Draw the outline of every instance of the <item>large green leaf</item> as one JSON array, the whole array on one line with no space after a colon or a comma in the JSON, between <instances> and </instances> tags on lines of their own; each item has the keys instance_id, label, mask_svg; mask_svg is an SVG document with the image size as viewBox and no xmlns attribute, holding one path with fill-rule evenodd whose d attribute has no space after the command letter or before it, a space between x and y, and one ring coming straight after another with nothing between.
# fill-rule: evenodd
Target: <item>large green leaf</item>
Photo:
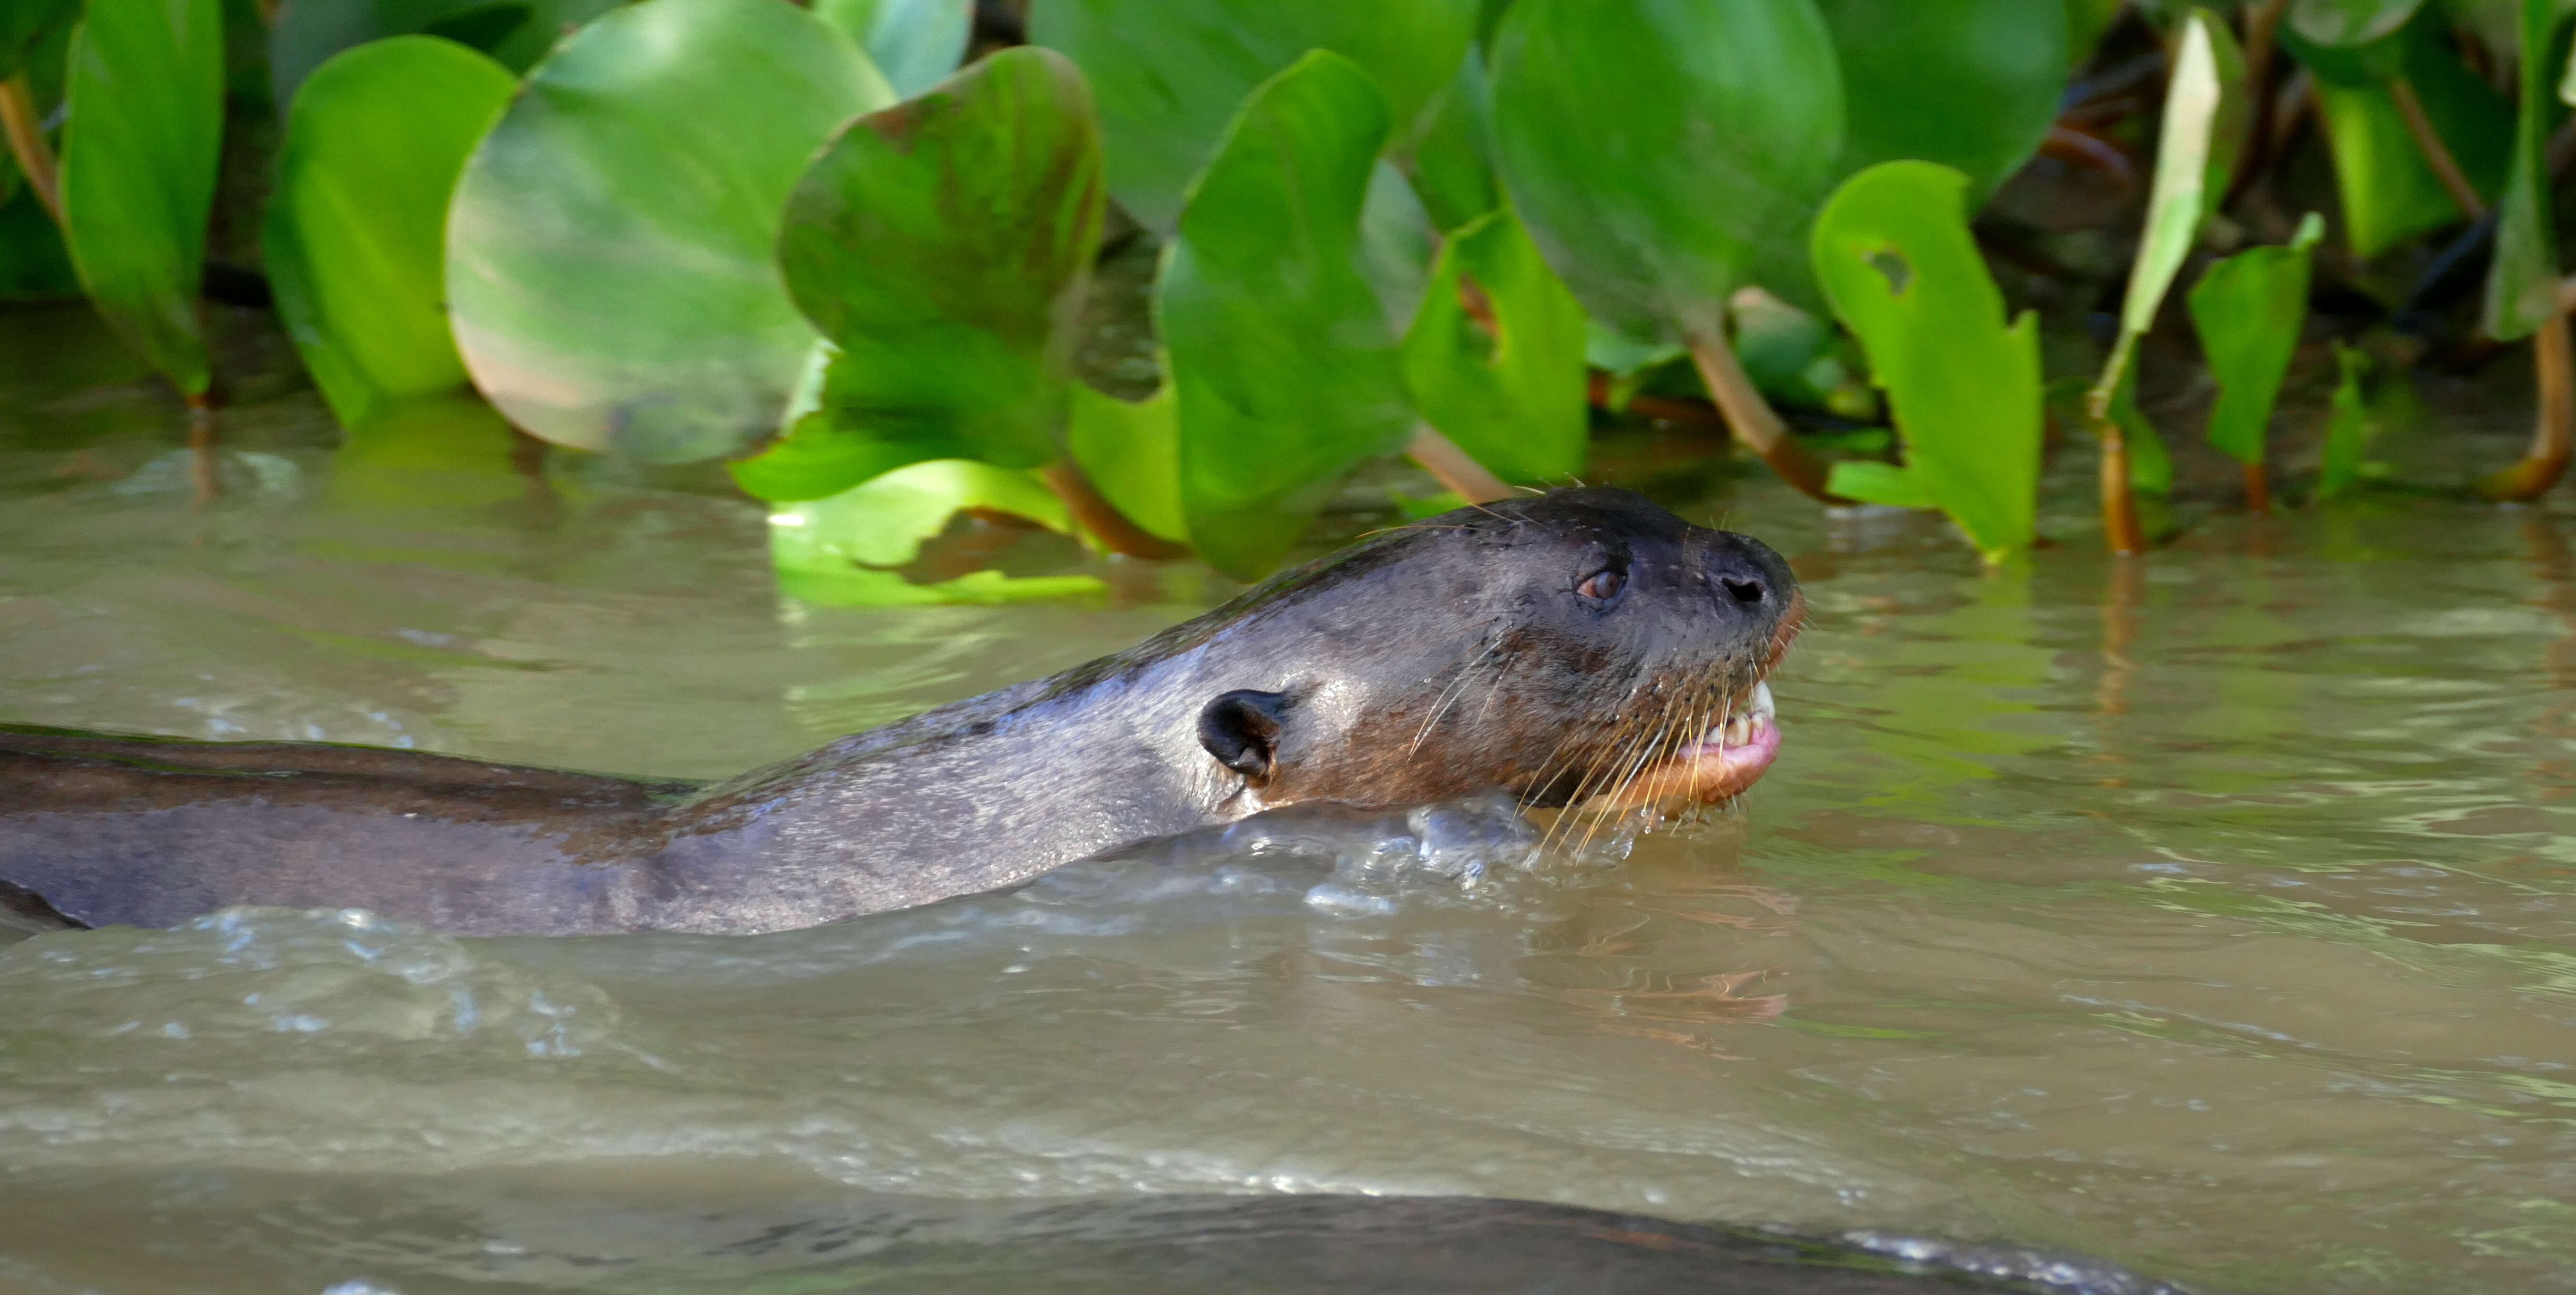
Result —
<instances>
[{"instance_id":1,"label":"large green leaf","mask_svg":"<svg viewBox=\"0 0 2576 1295\"><path fill-rule=\"evenodd\" d=\"M855 120L806 170L789 202L777 252L795 302L838 351L825 374L817 410L798 420L774 463L765 456L737 466L745 486L772 499L822 498L858 484L861 464L887 468L928 458L978 458L1008 467L1033 467L1055 456L1065 408L1069 326L1097 247L1104 207L1099 130L1086 88L1072 63L1050 50L1023 46L992 55L915 99ZM818 452L835 440L871 443L874 453L846 445L829 472Z\"/></svg>"},{"instance_id":2,"label":"large green leaf","mask_svg":"<svg viewBox=\"0 0 2576 1295\"><path fill-rule=\"evenodd\" d=\"M1969 176L1971 203L1980 201L2034 154L2055 120L2066 79L2068 36L2064 6L2015 0L1817 0L1832 33L1846 99L1847 138L1839 169L1846 176L1879 162L1904 158L1943 163Z\"/></svg>"},{"instance_id":3,"label":"large green leaf","mask_svg":"<svg viewBox=\"0 0 2576 1295\"><path fill-rule=\"evenodd\" d=\"M207 391L211 376L197 308L206 230L219 163L223 120L223 29L219 0L124 0L94 5L71 41L60 187L66 242L90 300L118 334L191 397Z\"/></svg>"},{"instance_id":4,"label":"large green leaf","mask_svg":"<svg viewBox=\"0 0 2576 1295\"><path fill-rule=\"evenodd\" d=\"M973 0L813 0L812 11L856 42L869 54L898 96L910 97L938 83L957 68L966 51L972 27Z\"/></svg>"},{"instance_id":5,"label":"large green leaf","mask_svg":"<svg viewBox=\"0 0 2576 1295\"><path fill-rule=\"evenodd\" d=\"M1494 209L1502 199L1499 184L1492 170L1488 79L1481 50L1471 44L1451 84L1438 96L1412 157L1410 179L1429 215L1442 230L1454 229Z\"/></svg>"},{"instance_id":6,"label":"large green leaf","mask_svg":"<svg viewBox=\"0 0 2576 1295\"><path fill-rule=\"evenodd\" d=\"M2311 249L2322 234L2322 219L2310 212L2288 246L2251 248L2210 266L2188 296L2188 305L2220 394L2210 414L2207 437L2216 446L2244 463L2262 464L2267 428L2278 391L2297 347L2306 313Z\"/></svg>"},{"instance_id":7,"label":"large green leaf","mask_svg":"<svg viewBox=\"0 0 2576 1295\"><path fill-rule=\"evenodd\" d=\"M2547 154L2557 104L2551 92L2553 42L2558 16L2554 0L2521 0L2520 92L2510 176L2499 208L2496 252L2484 299L2483 331L2498 340L2527 336L2557 312L2558 266L2551 203L2552 184Z\"/></svg>"},{"instance_id":8,"label":"large green leaf","mask_svg":"<svg viewBox=\"0 0 2576 1295\"><path fill-rule=\"evenodd\" d=\"M2389 92L2383 85L2346 86L2320 80L2316 89L2327 141L2333 158L2347 241L2355 255L2368 258L2464 218L2456 201L2429 166ZM2507 149L2452 149L2474 187L2490 192L2502 166L2470 164L2502 156ZM2498 144L2510 139L2509 129L2494 137ZM2463 138L2442 132L2453 143Z\"/></svg>"},{"instance_id":9,"label":"large green leaf","mask_svg":"<svg viewBox=\"0 0 2576 1295\"><path fill-rule=\"evenodd\" d=\"M1180 486L1188 533L1210 563L1244 578L1274 567L1324 503L1339 476L1363 458L1397 449L1411 422L1392 335L1379 300L1359 268L1359 221L1374 162L1390 128L1386 105L1367 72L1346 57L1318 49L1254 92L1192 189L1157 287L1156 312L1178 405Z\"/></svg>"},{"instance_id":10,"label":"large green leaf","mask_svg":"<svg viewBox=\"0 0 2576 1295\"><path fill-rule=\"evenodd\" d=\"M282 319L324 397L344 426L364 422L379 405L459 386L467 376L449 332L443 276L447 203L467 156L502 111L517 83L504 67L466 47L436 37L404 36L369 43L336 57L306 80L291 111L263 236L264 259Z\"/></svg>"},{"instance_id":11,"label":"large green leaf","mask_svg":"<svg viewBox=\"0 0 2576 1295\"><path fill-rule=\"evenodd\" d=\"M1031 40L1062 51L1078 62L1098 97L1106 139L1109 190L1130 213L1156 229L1171 229L1193 178L1209 160L1248 93L1310 50L1325 48L1350 58L1372 77L1391 111L1397 145L1410 144L1439 93L1452 81L1475 30L1479 0L1413 0L1391 5L1381 0L1210 0L1044 0L1031 15Z\"/></svg>"},{"instance_id":12,"label":"large green leaf","mask_svg":"<svg viewBox=\"0 0 2576 1295\"><path fill-rule=\"evenodd\" d=\"M280 7L268 38L269 72L274 101L282 112L288 108L306 77L340 52L376 40L398 35L427 34L454 40L488 54L514 72L524 72L552 50L567 28L576 28L619 4L623 0L292 0Z\"/></svg>"},{"instance_id":13,"label":"large green leaf","mask_svg":"<svg viewBox=\"0 0 2576 1295\"><path fill-rule=\"evenodd\" d=\"M1629 338L1674 341L1720 336L1727 296L1753 274L1756 248L1793 237L1844 150L1844 90L1831 36L1811 0L1519 0L1494 36L1492 122L1501 177L1538 246L1592 316Z\"/></svg>"},{"instance_id":14,"label":"large green leaf","mask_svg":"<svg viewBox=\"0 0 2576 1295\"><path fill-rule=\"evenodd\" d=\"M772 433L816 335L789 298L773 254L783 206L812 153L849 117L888 105L893 94L856 46L805 11L775 0L648 0L594 20L543 61L465 167L450 207L446 279L456 341L477 384L517 424L551 441L661 461L713 457Z\"/></svg>"},{"instance_id":15,"label":"large green leaf","mask_svg":"<svg viewBox=\"0 0 2576 1295\"><path fill-rule=\"evenodd\" d=\"M81 0L11 0L0 6L0 81L14 77L39 44L60 25L75 21L81 10Z\"/></svg>"},{"instance_id":16,"label":"large green leaf","mask_svg":"<svg viewBox=\"0 0 2576 1295\"><path fill-rule=\"evenodd\" d=\"M1510 482L1562 480L1582 470L1588 438L1585 387L1585 316L1572 295L1550 270L1507 205L1451 232L1437 259L1428 290L1402 344L1405 375L1417 407L1425 418L1486 468ZM1468 292L1482 301L1482 312L1467 309Z\"/></svg>"},{"instance_id":17,"label":"large green leaf","mask_svg":"<svg viewBox=\"0 0 2576 1295\"><path fill-rule=\"evenodd\" d=\"M1993 560L2032 542L2043 417L2036 315L2029 312L2008 324L2006 306L1967 227L1971 178L1952 168L1921 161L1892 161L1864 170L1841 186L1819 215L1812 236L1815 275L1839 317L1861 338L1906 449L1906 475L1920 495L1947 512L1980 551ZM1833 481L1840 494L1845 475L1838 470Z\"/></svg>"}]
</instances>

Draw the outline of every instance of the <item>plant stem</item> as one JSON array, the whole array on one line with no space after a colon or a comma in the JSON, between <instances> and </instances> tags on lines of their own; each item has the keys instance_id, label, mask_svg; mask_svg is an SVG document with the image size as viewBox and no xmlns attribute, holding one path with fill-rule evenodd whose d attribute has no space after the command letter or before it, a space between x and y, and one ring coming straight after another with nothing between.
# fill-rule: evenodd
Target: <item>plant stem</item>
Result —
<instances>
[{"instance_id":1,"label":"plant stem","mask_svg":"<svg viewBox=\"0 0 2576 1295\"><path fill-rule=\"evenodd\" d=\"M2471 221L2483 217L2486 206L2431 123L2410 80L2402 75L2388 80L2388 90L2409 132L2426 162L2454 201Z\"/></svg>"},{"instance_id":2,"label":"plant stem","mask_svg":"<svg viewBox=\"0 0 2576 1295\"><path fill-rule=\"evenodd\" d=\"M2478 491L2488 498L2505 501L2529 501L2548 491L2564 474L2576 445L2576 357L2571 357L2568 316L2563 310L2552 313L2533 335L2534 359L2539 396L2534 438L2523 460L2478 482Z\"/></svg>"},{"instance_id":3,"label":"plant stem","mask_svg":"<svg viewBox=\"0 0 2576 1295\"><path fill-rule=\"evenodd\" d=\"M201 394L187 397L189 412L189 446L191 453L191 477L195 504L201 508L214 502L222 494L219 470L218 445L214 410L209 398Z\"/></svg>"},{"instance_id":4,"label":"plant stem","mask_svg":"<svg viewBox=\"0 0 2576 1295\"><path fill-rule=\"evenodd\" d=\"M1462 496L1470 503L1486 503L1516 494L1513 488L1485 468L1428 423L1418 423L1404 452L1448 489Z\"/></svg>"},{"instance_id":5,"label":"plant stem","mask_svg":"<svg viewBox=\"0 0 2576 1295\"><path fill-rule=\"evenodd\" d=\"M2258 516L2266 514L2270 511L2267 474L2263 463L2258 461L2242 464L2245 488L2247 512Z\"/></svg>"},{"instance_id":6,"label":"plant stem","mask_svg":"<svg viewBox=\"0 0 2576 1295\"><path fill-rule=\"evenodd\" d=\"M1188 549L1143 530L1120 512L1070 459L1060 459L1043 469L1044 482L1065 503L1075 522L1112 553L1128 557L1163 561L1187 555Z\"/></svg>"},{"instance_id":7,"label":"plant stem","mask_svg":"<svg viewBox=\"0 0 2576 1295\"><path fill-rule=\"evenodd\" d=\"M0 83L0 133L5 133L9 147L29 185L58 226L63 218L55 160L47 145L26 76L22 74Z\"/></svg>"},{"instance_id":8,"label":"plant stem","mask_svg":"<svg viewBox=\"0 0 2576 1295\"><path fill-rule=\"evenodd\" d=\"M2143 553L2146 547L2142 526L2137 514L2123 429L2112 413L2112 407L2134 357L2137 334L2123 330L2099 379L2087 396L2087 411L2101 445L2099 490L2106 543L2112 553L2125 556Z\"/></svg>"},{"instance_id":9,"label":"plant stem","mask_svg":"<svg viewBox=\"0 0 2576 1295\"><path fill-rule=\"evenodd\" d=\"M1752 384L1729 345L1722 337L1692 337L1688 345L1695 365L1737 443L1754 453L1792 486L1821 501L1834 504L1849 503L1826 489L1827 468L1795 441L1793 435Z\"/></svg>"},{"instance_id":10,"label":"plant stem","mask_svg":"<svg viewBox=\"0 0 2576 1295\"><path fill-rule=\"evenodd\" d=\"M2096 421L2097 433L2101 439L2100 490L2106 543L2112 554L2130 556L2144 552L2146 545L2133 494L2129 460L2122 432L2116 422L2104 416Z\"/></svg>"}]
</instances>

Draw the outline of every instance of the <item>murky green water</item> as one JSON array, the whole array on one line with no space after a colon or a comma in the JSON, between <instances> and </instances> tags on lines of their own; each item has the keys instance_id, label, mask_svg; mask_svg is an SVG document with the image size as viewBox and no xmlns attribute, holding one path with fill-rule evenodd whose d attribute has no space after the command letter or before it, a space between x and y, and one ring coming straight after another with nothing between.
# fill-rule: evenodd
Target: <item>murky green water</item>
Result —
<instances>
[{"instance_id":1,"label":"murky green water","mask_svg":"<svg viewBox=\"0 0 2576 1295\"><path fill-rule=\"evenodd\" d=\"M1183 1191L1497 1194L1703 1218L2019 1239L2093 1253L2218 1291L2576 1290L2576 523L2561 513L2399 500L2262 524L2217 516L2124 581L2081 540L1995 576L1910 521L1828 519L1757 481L1736 481L1696 507L1794 554L1815 615L1776 687L1788 745L1741 815L1643 839L1628 858L1481 884L1334 874L1312 858L1211 853L1189 866L1089 866L1023 893L774 937L457 941L322 918L245 914L184 931L50 935L0 949L0 1286L35 1291L691 1290L846 1289L857 1270L741 1246L764 1228L878 1197L1014 1201ZM310 397L246 391L220 503L194 507L174 409L69 321L0 316L18 370L0 385L0 718L211 737L319 737L628 772L713 776L1124 645L1227 592L1188 570L1108 569L1042 537L1016 542L1010 564L1106 573L1114 593L1090 605L865 610L784 601L767 577L759 513L691 478L558 465L552 493L530 491L497 439L479 468L427 471L393 438L343 451Z\"/></svg>"}]
</instances>

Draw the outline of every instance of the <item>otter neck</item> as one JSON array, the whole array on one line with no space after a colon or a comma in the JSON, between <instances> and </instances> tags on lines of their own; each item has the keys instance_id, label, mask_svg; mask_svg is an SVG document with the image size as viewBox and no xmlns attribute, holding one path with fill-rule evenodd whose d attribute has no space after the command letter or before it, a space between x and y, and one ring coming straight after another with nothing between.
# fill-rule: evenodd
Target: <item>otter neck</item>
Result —
<instances>
[{"instance_id":1,"label":"otter neck","mask_svg":"<svg viewBox=\"0 0 2576 1295\"><path fill-rule=\"evenodd\" d=\"M752 932L792 928L1007 887L1078 860L1256 812L1238 777L1219 766L1196 745L1190 688L1154 677L1179 670L1151 669L1065 694L1051 691L1052 679L930 712L718 785L662 812L656 827L668 834L638 900L642 925L673 930Z\"/></svg>"}]
</instances>

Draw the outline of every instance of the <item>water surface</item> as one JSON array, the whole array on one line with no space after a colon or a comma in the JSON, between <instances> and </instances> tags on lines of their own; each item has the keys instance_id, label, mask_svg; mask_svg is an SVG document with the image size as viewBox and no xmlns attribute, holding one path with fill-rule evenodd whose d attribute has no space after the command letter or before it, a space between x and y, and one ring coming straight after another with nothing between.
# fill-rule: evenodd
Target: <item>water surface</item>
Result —
<instances>
[{"instance_id":1,"label":"water surface","mask_svg":"<svg viewBox=\"0 0 2576 1295\"><path fill-rule=\"evenodd\" d=\"M1924 523L1826 516L1753 476L1720 474L1687 509L1770 538L1806 578L1811 628L1775 684L1787 746L1740 812L1530 870L1458 871L1238 846L1071 870L1027 891L772 937L455 941L353 916L234 912L179 931L51 934L0 951L0 1283L31 1290L842 1290L884 1276L861 1261L744 1248L744 1239L885 1199L1022 1205L1176 1192L1497 1195L1694 1218L2015 1240L2088 1252L2218 1291L2576 1290L2576 562L2564 513L2395 497L2259 522L2217 514L2126 575L2093 553L2070 485L2063 547L1992 575ZM1102 574L1111 592L1087 602L871 610L782 597L767 573L761 514L707 477L558 459L534 488L494 438L465 466L394 436L343 448L309 393L249 391L228 421L224 497L197 504L171 403L61 315L0 315L19 368L0 389L0 718L209 737L330 738L621 772L712 777L1123 646L1230 591L1195 568L1112 567L1043 536L1012 539L1006 566Z\"/></svg>"}]
</instances>

